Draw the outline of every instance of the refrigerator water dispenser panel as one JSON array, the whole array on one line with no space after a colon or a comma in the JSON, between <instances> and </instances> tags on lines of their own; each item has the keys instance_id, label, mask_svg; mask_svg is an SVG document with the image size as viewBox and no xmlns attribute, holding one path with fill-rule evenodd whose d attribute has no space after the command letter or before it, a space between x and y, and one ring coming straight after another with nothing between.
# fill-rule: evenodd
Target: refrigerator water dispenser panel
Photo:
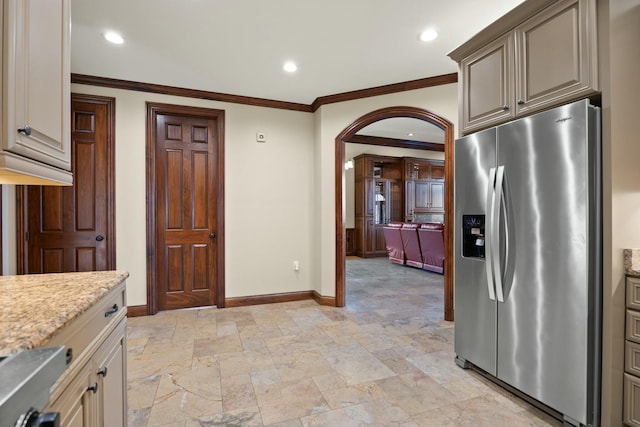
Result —
<instances>
[{"instance_id":1,"label":"refrigerator water dispenser panel","mask_svg":"<svg viewBox=\"0 0 640 427\"><path fill-rule=\"evenodd\" d=\"M462 247L462 256L468 258L485 258L485 215L462 215L462 222L463 226L462 235L463 242Z\"/></svg>"}]
</instances>

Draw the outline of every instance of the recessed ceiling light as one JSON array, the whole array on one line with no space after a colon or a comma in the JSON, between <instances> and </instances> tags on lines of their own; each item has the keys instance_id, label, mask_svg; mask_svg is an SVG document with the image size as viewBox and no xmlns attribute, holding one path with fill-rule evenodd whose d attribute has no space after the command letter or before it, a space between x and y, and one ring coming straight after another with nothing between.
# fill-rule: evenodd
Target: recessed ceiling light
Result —
<instances>
[{"instance_id":1,"label":"recessed ceiling light","mask_svg":"<svg viewBox=\"0 0 640 427\"><path fill-rule=\"evenodd\" d=\"M291 73L297 71L297 66L294 62L290 61L287 61L283 66L284 71Z\"/></svg>"},{"instance_id":2,"label":"recessed ceiling light","mask_svg":"<svg viewBox=\"0 0 640 427\"><path fill-rule=\"evenodd\" d=\"M104 38L108 41L115 44L123 44L124 40L121 35L115 32L111 31L104 33Z\"/></svg>"},{"instance_id":3,"label":"recessed ceiling light","mask_svg":"<svg viewBox=\"0 0 640 427\"><path fill-rule=\"evenodd\" d=\"M438 36L438 34L435 30L431 29L428 29L419 34L419 39L422 41L431 41L435 40Z\"/></svg>"},{"instance_id":4,"label":"recessed ceiling light","mask_svg":"<svg viewBox=\"0 0 640 427\"><path fill-rule=\"evenodd\" d=\"M410 132L406 135L410 137L414 136L414 133L413 132Z\"/></svg>"}]
</instances>

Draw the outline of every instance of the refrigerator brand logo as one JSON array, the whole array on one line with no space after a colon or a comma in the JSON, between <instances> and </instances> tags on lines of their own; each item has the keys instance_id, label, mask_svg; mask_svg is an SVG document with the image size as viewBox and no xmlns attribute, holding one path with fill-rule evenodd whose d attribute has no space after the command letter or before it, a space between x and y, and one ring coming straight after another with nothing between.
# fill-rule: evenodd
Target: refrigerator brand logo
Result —
<instances>
[{"instance_id":1,"label":"refrigerator brand logo","mask_svg":"<svg viewBox=\"0 0 640 427\"><path fill-rule=\"evenodd\" d=\"M570 116L562 118L556 120L556 123L561 123L572 119L572 117Z\"/></svg>"}]
</instances>

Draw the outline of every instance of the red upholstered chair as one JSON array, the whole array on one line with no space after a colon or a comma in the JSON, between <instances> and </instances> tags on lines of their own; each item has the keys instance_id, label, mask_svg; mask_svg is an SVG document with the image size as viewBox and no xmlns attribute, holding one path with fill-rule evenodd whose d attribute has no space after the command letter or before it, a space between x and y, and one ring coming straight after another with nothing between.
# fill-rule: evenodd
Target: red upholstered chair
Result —
<instances>
[{"instance_id":1,"label":"red upholstered chair","mask_svg":"<svg viewBox=\"0 0 640 427\"><path fill-rule=\"evenodd\" d=\"M417 231L421 224L413 223L405 223L400 230L406 259L406 264L414 267L421 268L423 267L423 263L419 240Z\"/></svg>"},{"instance_id":2,"label":"red upholstered chair","mask_svg":"<svg viewBox=\"0 0 640 427\"><path fill-rule=\"evenodd\" d=\"M402 227L402 223L396 222L391 222L383 227L386 247L388 253L389 259L391 262L403 265L405 264L405 256L400 229Z\"/></svg>"},{"instance_id":3,"label":"red upholstered chair","mask_svg":"<svg viewBox=\"0 0 640 427\"><path fill-rule=\"evenodd\" d=\"M420 244L424 270L440 273L444 273L444 225L439 223L423 223L418 231Z\"/></svg>"}]
</instances>

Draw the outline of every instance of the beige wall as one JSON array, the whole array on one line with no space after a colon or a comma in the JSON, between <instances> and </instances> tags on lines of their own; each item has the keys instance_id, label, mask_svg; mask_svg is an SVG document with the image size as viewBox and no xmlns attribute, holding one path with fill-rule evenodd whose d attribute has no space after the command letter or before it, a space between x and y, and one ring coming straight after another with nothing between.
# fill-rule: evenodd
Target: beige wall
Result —
<instances>
[{"instance_id":1,"label":"beige wall","mask_svg":"<svg viewBox=\"0 0 640 427\"><path fill-rule=\"evenodd\" d=\"M601 55L600 59L603 85L603 181L604 207L604 280L603 353L603 384L602 393L603 409L602 426L622 426L622 391L624 335L624 285L623 248L640 248L640 139L638 135L638 100L640 96L640 85L638 81L638 70L640 66L640 0L610 0L599 2L600 27L602 38L600 47Z\"/></svg>"},{"instance_id":2,"label":"beige wall","mask_svg":"<svg viewBox=\"0 0 640 427\"><path fill-rule=\"evenodd\" d=\"M365 114L381 108L393 106L410 106L424 108L452 122L456 133L458 112L457 105L457 83L439 86L381 96L325 105L318 110L321 115L319 135L316 135L316 155L321 166L315 177L319 179L318 188L314 197L318 197L319 220L319 270L314 282L320 285L319 291L322 295L335 296L335 172L334 168L335 160L335 137L357 119Z\"/></svg>"},{"instance_id":3,"label":"beige wall","mask_svg":"<svg viewBox=\"0 0 640 427\"><path fill-rule=\"evenodd\" d=\"M128 305L142 305L146 303L145 140L146 101L221 109L225 111L225 226L226 240L225 287L227 297L247 296L309 290L316 290L327 297L335 295L334 139L345 127L364 114L382 107L405 105L425 108L455 123L457 115L457 85L454 84L324 106L314 114L73 84L72 92L116 97L116 268L131 272L128 282ZM15 198L12 186L5 186L5 235L5 273L15 273ZM256 131L266 132L268 138L266 144L255 143ZM292 266L294 260L300 261L300 272L294 272Z\"/></svg>"},{"instance_id":4,"label":"beige wall","mask_svg":"<svg viewBox=\"0 0 640 427\"><path fill-rule=\"evenodd\" d=\"M145 139L146 101L214 108L225 110L225 170L226 296L231 297L308 290L313 289L311 278L311 233L310 220L313 198L313 116L308 113L281 110L80 85L72 85L73 92L116 97L116 268L129 271L128 296L130 305L146 304ZM267 133L267 142L263 144L255 142L256 131ZM292 265L294 260L300 261L300 272L294 272Z\"/></svg>"}]
</instances>

